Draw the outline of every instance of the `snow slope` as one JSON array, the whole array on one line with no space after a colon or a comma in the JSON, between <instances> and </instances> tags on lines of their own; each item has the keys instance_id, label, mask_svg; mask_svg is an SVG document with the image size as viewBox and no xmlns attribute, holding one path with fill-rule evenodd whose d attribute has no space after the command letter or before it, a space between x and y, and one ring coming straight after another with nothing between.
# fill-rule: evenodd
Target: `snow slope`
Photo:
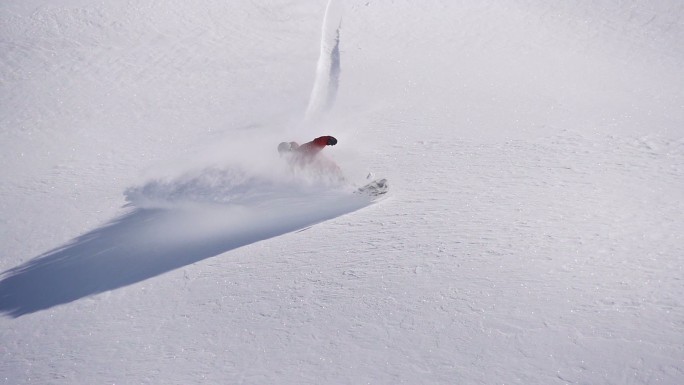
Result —
<instances>
[{"instance_id":1,"label":"snow slope","mask_svg":"<svg viewBox=\"0 0 684 385\"><path fill-rule=\"evenodd\" d=\"M0 5L0 238L3 248L0 263L0 381L7 383L362 383L684 384L684 195L684 21L684 7L678 1L392 1L304 2L132 1L115 5L87 0L7 1ZM340 144L323 151L343 168L350 182L343 187L308 175L291 175L274 152L278 141L305 141L322 134L335 134ZM348 192L370 171L391 181L390 197L370 206Z\"/></svg>"}]
</instances>

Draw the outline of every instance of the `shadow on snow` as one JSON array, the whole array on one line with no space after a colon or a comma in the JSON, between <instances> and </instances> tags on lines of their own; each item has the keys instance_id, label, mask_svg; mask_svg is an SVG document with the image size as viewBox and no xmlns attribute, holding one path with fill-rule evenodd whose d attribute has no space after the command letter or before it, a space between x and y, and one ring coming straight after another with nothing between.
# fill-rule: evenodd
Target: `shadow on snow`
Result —
<instances>
[{"instance_id":1,"label":"shadow on snow","mask_svg":"<svg viewBox=\"0 0 684 385\"><path fill-rule=\"evenodd\" d=\"M17 317L77 300L84 297L129 285L202 260L242 246L289 232L353 211L369 204L367 200L347 196L342 199L330 197L328 202L318 202L314 207L288 202L277 207L209 207L184 210L162 209L137 209L101 227L76 238L69 243L3 273L0 282L0 313L13 317Z\"/></svg>"}]
</instances>

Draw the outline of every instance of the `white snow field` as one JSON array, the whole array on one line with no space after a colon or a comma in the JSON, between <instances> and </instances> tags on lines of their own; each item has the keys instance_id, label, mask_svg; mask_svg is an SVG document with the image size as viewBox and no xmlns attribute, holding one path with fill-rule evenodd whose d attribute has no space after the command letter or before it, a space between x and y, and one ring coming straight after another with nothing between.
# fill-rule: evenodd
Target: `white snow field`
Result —
<instances>
[{"instance_id":1,"label":"white snow field","mask_svg":"<svg viewBox=\"0 0 684 385\"><path fill-rule=\"evenodd\" d=\"M679 0L342 1L246 0L95 1L91 0L4 0L0 8L0 384L684 384L684 4ZM322 152L345 172L345 182L288 167L275 151L279 141L305 142L321 135L334 135L340 142ZM371 174L389 179L390 193L375 202L352 191Z\"/></svg>"}]
</instances>

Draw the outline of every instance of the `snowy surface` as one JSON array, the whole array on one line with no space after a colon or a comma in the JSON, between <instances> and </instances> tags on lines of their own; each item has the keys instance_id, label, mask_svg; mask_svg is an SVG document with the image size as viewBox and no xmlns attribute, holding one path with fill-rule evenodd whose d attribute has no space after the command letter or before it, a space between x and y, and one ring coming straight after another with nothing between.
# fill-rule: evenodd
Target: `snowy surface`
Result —
<instances>
[{"instance_id":1,"label":"snowy surface","mask_svg":"<svg viewBox=\"0 0 684 385\"><path fill-rule=\"evenodd\" d=\"M98 384L102 383L349 384L684 384L684 44L684 5L679 1L332 1L181 1L5 0L0 11L0 383ZM307 141L326 133L337 137L340 143L323 151L344 170L347 181L341 184L310 173L292 173L274 151L281 140ZM351 192L371 173L390 180L389 197L372 202Z\"/></svg>"}]
</instances>

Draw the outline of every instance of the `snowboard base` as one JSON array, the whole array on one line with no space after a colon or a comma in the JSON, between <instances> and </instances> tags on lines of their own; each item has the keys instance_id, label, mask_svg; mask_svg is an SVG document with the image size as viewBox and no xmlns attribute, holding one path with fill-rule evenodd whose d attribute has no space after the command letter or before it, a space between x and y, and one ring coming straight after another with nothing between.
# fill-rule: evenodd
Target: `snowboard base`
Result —
<instances>
[{"instance_id":1,"label":"snowboard base","mask_svg":"<svg viewBox=\"0 0 684 385\"><path fill-rule=\"evenodd\" d=\"M363 194L368 195L372 197L377 197L386 194L389 189L388 181L384 178L381 179L377 179L357 189L355 193Z\"/></svg>"}]
</instances>

